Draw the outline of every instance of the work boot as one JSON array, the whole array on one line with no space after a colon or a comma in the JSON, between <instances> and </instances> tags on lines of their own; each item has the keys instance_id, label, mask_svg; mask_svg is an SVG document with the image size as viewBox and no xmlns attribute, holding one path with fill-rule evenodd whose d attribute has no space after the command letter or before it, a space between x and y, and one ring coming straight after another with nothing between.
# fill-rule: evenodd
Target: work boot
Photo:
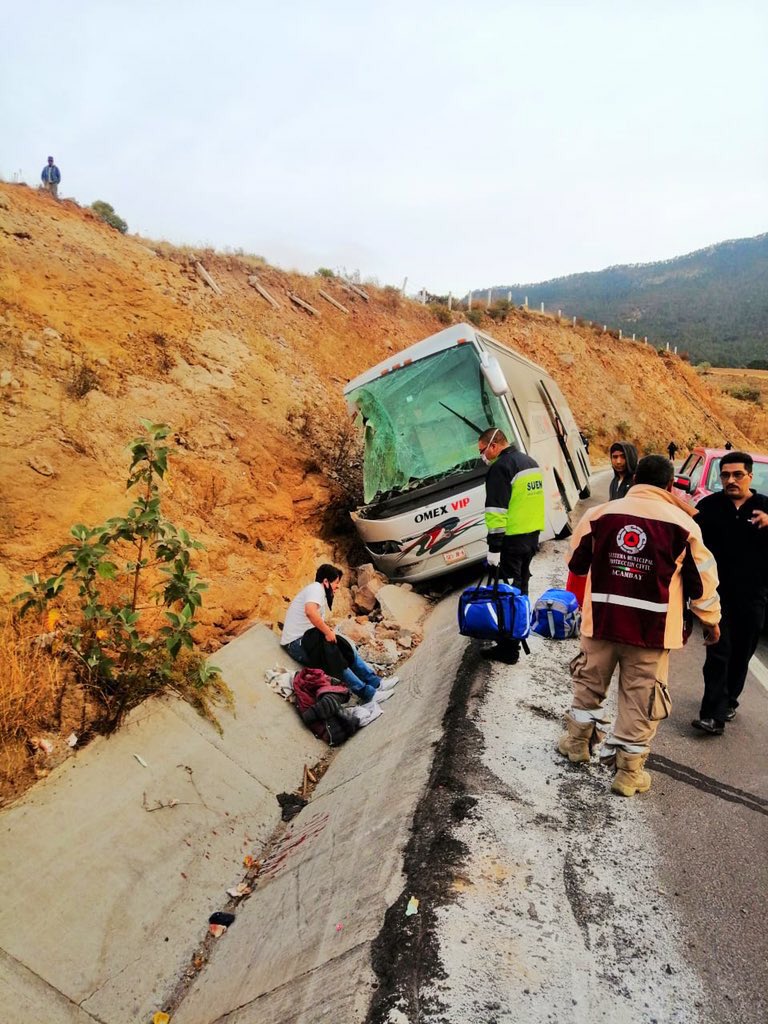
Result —
<instances>
[{"instance_id":1,"label":"work boot","mask_svg":"<svg viewBox=\"0 0 768 1024\"><path fill-rule=\"evenodd\" d=\"M629 753L617 747L616 754L616 762L617 770L611 788L612 792L627 797L648 791L651 786L651 775L643 769L648 754Z\"/></svg>"},{"instance_id":2,"label":"work boot","mask_svg":"<svg viewBox=\"0 0 768 1024\"><path fill-rule=\"evenodd\" d=\"M580 723L573 720L569 715L565 720L566 732L562 734L558 742L558 750L562 755L567 756L571 763L590 762L592 748L604 737L598 732L595 721Z\"/></svg>"}]
</instances>

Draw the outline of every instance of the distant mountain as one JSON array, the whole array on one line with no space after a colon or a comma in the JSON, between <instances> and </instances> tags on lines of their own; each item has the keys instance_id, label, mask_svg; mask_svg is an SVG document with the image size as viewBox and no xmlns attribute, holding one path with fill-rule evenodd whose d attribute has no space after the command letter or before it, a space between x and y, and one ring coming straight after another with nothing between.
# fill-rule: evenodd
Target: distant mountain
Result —
<instances>
[{"instance_id":1,"label":"distant mountain","mask_svg":"<svg viewBox=\"0 0 768 1024\"><path fill-rule=\"evenodd\" d=\"M629 335L645 336L657 346L668 342L689 353L693 362L706 361L722 366L744 366L753 361L768 360L768 233L756 237L723 242L670 260L646 264L615 266L596 272L575 274L539 283L496 286L491 289L493 300L506 299L511 290L513 303L521 305L527 297L530 309L538 309L543 301L547 312L562 309L564 315L604 323ZM488 292L487 286L477 293Z\"/></svg>"}]
</instances>

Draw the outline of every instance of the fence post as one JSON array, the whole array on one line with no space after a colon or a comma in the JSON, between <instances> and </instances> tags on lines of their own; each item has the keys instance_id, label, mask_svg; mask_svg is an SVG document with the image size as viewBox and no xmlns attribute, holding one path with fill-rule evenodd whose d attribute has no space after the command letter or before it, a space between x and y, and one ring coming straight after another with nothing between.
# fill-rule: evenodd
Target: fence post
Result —
<instances>
[{"instance_id":1,"label":"fence post","mask_svg":"<svg viewBox=\"0 0 768 1024\"><path fill-rule=\"evenodd\" d=\"M524 308L527 309L528 307L528 296L526 295L524 299Z\"/></svg>"},{"instance_id":2,"label":"fence post","mask_svg":"<svg viewBox=\"0 0 768 1024\"><path fill-rule=\"evenodd\" d=\"M541 314L542 313L544 313L544 302L542 301L540 305Z\"/></svg>"},{"instance_id":3,"label":"fence post","mask_svg":"<svg viewBox=\"0 0 768 1024\"><path fill-rule=\"evenodd\" d=\"M493 290L489 289L487 295L487 302L486 309L490 309L491 303L492 291Z\"/></svg>"},{"instance_id":4,"label":"fence post","mask_svg":"<svg viewBox=\"0 0 768 1024\"><path fill-rule=\"evenodd\" d=\"M473 295L472 291L469 292L468 300L468 304L467 308L470 312L472 308L472 299Z\"/></svg>"},{"instance_id":5,"label":"fence post","mask_svg":"<svg viewBox=\"0 0 768 1024\"><path fill-rule=\"evenodd\" d=\"M620 330L619 328L618 336L619 334L619 340L622 340L623 337L621 328Z\"/></svg>"},{"instance_id":6,"label":"fence post","mask_svg":"<svg viewBox=\"0 0 768 1024\"><path fill-rule=\"evenodd\" d=\"M603 326L603 333L606 333L607 329L607 325L605 323Z\"/></svg>"},{"instance_id":7,"label":"fence post","mask_svg":"<svg viewBox=\"0 0 768 1024\"><path fill-rule=\"evenodd\" d=\"M632 336L632 341L634 342L636 340L635 337L635 333L633 333Z\"/></svg>"},{"instance_id":8,"label":"fence post","mask_svg":"<svg viewBox=\"0 0 768 1024\"><path fill-rule=\"evenodd\" d=\"M408 279L407 275L404 279L401 291L402 296L405 297L406 289Z\"/></svg>"},{"instance_id":9,"label":"fence post","mask_svg":"<svg viewBox=\"0 0 768 1024\"><path fill-rule=\"evenodd\" d=\"M576 317L575 315L572 319L572 325L575 329L576 323Z\"/></svg>"},{"instance_id":10,"label":"fence post","mask_svg":"<svg viewBox=\"0 0 768 1024\"><path fill-rule=\"evenodd\" d=\"M510 306L512 302L512 293L511 288L508 292L507 301Z\"/></svg>"},{"instance_id":11,"label":"fence post","mask_svg":"<svg viewBox=\"0 0 768 1024\"><path fill-rule=\"evenodd\" d=\"M448 310L451 311L452 309L452 292L449 292L448 301Z\"/></svg>"}]
</instances>

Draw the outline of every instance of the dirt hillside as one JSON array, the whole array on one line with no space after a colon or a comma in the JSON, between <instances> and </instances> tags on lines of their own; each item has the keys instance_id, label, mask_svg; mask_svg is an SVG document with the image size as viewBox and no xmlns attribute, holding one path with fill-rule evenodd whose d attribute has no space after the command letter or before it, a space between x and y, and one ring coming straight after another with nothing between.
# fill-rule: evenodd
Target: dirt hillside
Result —
<instances>
[{"instance_id":1,"label":"dirt hillside","mask_svg":"<svg viewBox=\"0 0 768 1024\"><path fill-rule=\"evenodd\" d=\"M128 508L123 486L127 464L125 443L139 433L139 417L171 424L178 449L170 477L167 514L207 545L197 566L211 584L203 616L211 646L247 620L280 621L287 600L321 559L345 559L349 542L330 506L339 496L331 450L343 422L342 385L370 365L441 328L432 311L389 290L367 285L370 302L347 292L339 281L282 272L256 258L182 249L119 234L72 201L58 201L24 186L0 184L0 453L3 487L0 509L0 595L17 592L24 572L47 570L73 522L97 523ZM716 392L681 359L661 357L651 346L625 342L518 310L501 323L483 322L483 328L547 367L563 388L583 429L592 435L596 457L619 432L645 449L676 443L733 441L755 447L768 445L768 422L763 411ZM247 283L253 273L281 305L275 310ZM195 272L199 259L223 292L217 295ZM288 300L292 291L320 311L315 317ZM344 314L319 295L322 288L350 310Z\"/></svg>"}]
</instances>

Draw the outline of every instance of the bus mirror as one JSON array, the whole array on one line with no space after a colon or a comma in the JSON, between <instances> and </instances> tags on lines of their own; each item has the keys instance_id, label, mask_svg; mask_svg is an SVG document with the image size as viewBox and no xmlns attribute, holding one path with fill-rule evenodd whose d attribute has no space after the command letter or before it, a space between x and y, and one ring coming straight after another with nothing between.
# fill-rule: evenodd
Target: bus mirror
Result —
<instances>
[{"instance_id":1,"label":"bus mirror","mask_svg":"<svg viewBox=\"0 0 768 1024\"><path fill-rule=\"evenodd\" d=\"M502 369L496 357L483 351L480 356L481 371L492 391L495 396L500 397L509 392L509 386L507 382Z\"/></svg>"}]
</instances>

